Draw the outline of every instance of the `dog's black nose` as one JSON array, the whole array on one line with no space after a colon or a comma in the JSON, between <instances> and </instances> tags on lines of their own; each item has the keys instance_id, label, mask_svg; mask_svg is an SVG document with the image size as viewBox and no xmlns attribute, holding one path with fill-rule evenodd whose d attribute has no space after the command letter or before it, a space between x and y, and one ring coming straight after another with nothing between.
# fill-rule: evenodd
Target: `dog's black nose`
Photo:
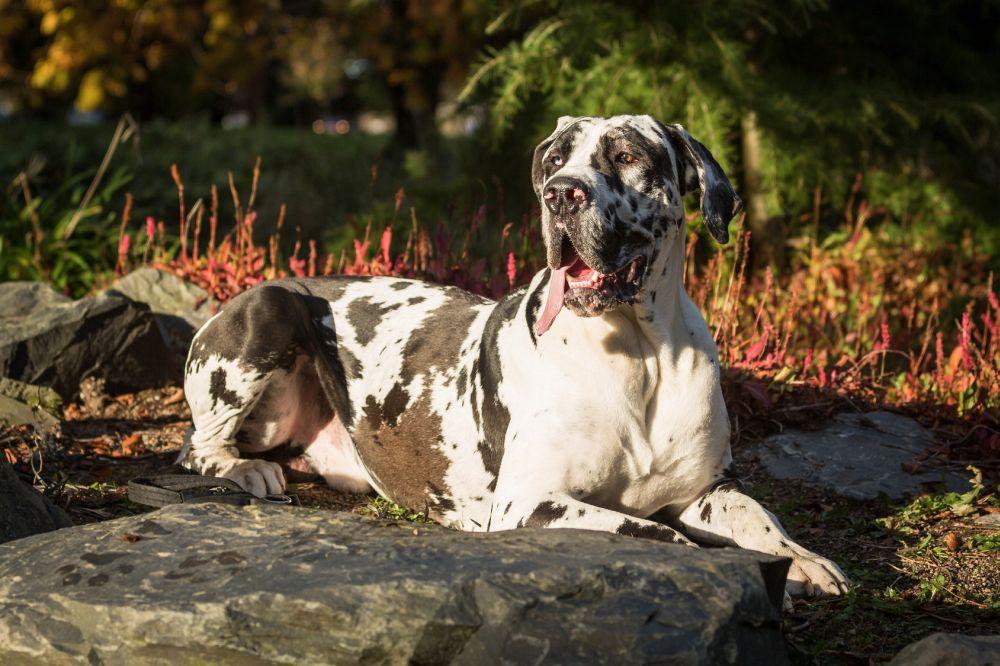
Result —
<instances>
[{"instance_id":1,"label":"dog's black nose","mask_svg":"<svg viewBox=\"0 0 1000 666\"><path fill-rule=\"evenodd\" d=\"M586 184L578 179L570 177L556 177L549 181L543 193L543 199L546 205L552 213L558 214L562 212L573 214L577 212L586 204L590 197L590 191Z\"/></svg>"}]
</instances>

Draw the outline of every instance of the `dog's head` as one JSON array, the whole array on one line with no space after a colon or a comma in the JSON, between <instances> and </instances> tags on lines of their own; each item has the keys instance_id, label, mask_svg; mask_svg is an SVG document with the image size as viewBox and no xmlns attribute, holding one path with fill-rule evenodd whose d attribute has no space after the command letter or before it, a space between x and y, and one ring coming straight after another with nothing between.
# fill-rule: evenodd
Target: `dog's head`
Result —
<instances>
[{"instance_id":1,"label":"dog's head","mask_svg":"<svg viewBox=\"0 0 1000 666\"><path fill-rule=\"evenodd\" d=\"M728 242L728 223L739 211L742 203L711 153L679 125L665 125L648 116L618 116L610 118L586 117L561 117L555 131L534 150L532 181L541 206L548 265L553 271L552 280L564 285L560 294L557 284L550 284L548 310L553 318L563 303L578 316L596 316L619 304L636 302L649 268L666 243L684 233L683 196L690 191L700 191L701 211L711 235L720 243Z\"/></svg>"}]
</instances>

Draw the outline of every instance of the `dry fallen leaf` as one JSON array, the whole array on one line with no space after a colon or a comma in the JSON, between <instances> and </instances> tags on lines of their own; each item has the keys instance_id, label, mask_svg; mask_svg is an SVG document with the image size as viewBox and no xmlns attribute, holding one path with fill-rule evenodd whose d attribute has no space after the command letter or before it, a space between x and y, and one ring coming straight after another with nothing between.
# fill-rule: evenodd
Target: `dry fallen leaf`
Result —
<instances>
[{"instance_id":1,"label":"dry fallen leaf","mask_svg":"<svg viewBox=\"0 0 1000 666\"><path fill-rule=\"evenodd\" d=\"M120 447L120 452L115 451L116 456L131 456L136 455L141 452L142 444L141 435L138 433L133 433L122 441Z\"/></svg>"},{"instance_id":2,"label":"dry fallen leaf","mask_svg":"<svg viewBox=\"0 0 1000 666\"><path fill-rule=\"evenodd\" d=\"M949 532L945 537L945 543L949 551L957 551L960 547L962 543L962 539L952 532Z\"/></svg>"},{"instance_id":3,"label":"dry fallen leaf","mask_svg":"<svg viewBox=\"0 0 1000 666\"><path fill-rule=\"evenodd\" d=\"M181 402L184 398L184 392L182 388L178 388L169 396L161 403L165 406L172 405Z\"/></svg>"}]
</instances>

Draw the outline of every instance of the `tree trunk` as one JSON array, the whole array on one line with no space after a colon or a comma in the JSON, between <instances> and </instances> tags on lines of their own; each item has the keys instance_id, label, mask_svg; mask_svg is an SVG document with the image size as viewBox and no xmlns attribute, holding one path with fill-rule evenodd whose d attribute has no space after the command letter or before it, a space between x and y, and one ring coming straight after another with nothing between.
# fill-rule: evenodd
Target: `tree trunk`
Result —
<instances>
[{"instance_id":1,"label":"tree trunk","mask_svg":"<svg viewBox=\"0 0 1000 666\"><path fill-rule=\"evenodd\" d=\"M780 261L783 244L767 214L766 203L766 195L762 171L761 138L755 112L746 110L741 119L741 129L744 178L743 194L748 223L751 234L751 253L754 265L761 266Z\"/></svg>"}]
</instances>

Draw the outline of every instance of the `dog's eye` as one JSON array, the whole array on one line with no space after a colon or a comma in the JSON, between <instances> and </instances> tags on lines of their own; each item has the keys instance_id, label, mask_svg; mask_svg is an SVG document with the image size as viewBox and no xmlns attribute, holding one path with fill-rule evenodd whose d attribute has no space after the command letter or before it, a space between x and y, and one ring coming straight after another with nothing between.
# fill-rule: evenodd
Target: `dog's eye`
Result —
<instances>
[{"instance_id":1,"label":"dog's eye","mask_svg":"<svg viewBox=\"0 0 1000 666\"><path fill-rule=\"evenodd\" d=\"M556 154L551 157L550 160L554 166L562 166L564 163L563 156Z\"/></svg>"},{"instance_id":2,"label":"dog's eye","mask_svg":"<svg viewBox=\"0 0 1000 666\"><path fill-rule=\"evenodd\" d=\"M619 163L625 164L629 164L633 163L636 159L634 155L628 152L622 152L617 155L616 160Z\"/></svg>"}]
</instances>

